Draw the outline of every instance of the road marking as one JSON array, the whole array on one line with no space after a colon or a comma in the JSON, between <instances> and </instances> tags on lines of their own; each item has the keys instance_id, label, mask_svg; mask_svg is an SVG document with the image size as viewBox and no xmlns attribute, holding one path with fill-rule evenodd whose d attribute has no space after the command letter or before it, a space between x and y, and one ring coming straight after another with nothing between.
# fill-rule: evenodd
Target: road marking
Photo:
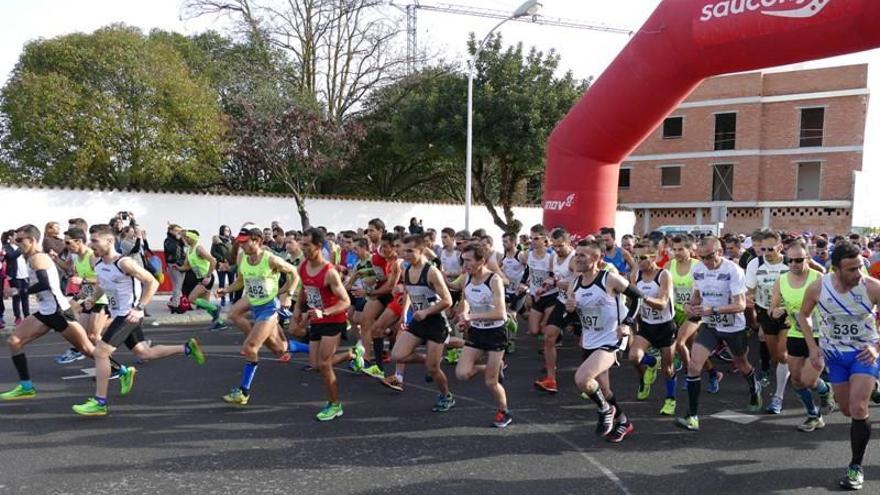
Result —
<instances>
[{"instance_id":1,"label":"road marking","mask_svg":"<svg viewBox=\"0 0 880 495\"><path fill-rule=\"evenodd\" d=\"M761 420L758 416L739 413L731 410L724 410L710 416L717 419L721 419L744 425L752 423Z\"/></svg>"},{"instance_id":2,"label":"road marking","mask_svg":"<svg viewBox=\"0 0 880 495\"><path fill-rule=\"evenodd\" d=\"M90 378L95 377L96 371L94 367L90 368L84 368L80 369L81 374L75 375L65 376L60 379L64 380L70 380Z\"/></svg>"}]
</instances>

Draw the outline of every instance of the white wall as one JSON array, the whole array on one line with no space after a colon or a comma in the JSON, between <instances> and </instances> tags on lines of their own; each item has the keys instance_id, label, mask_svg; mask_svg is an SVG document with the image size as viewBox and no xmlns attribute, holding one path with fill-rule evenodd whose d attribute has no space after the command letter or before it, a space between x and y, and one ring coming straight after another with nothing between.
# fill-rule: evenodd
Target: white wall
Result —
<instances>
[{"instance_id":1,"label":"white wall","mask_svg":"<svg viewBox=\"0 0 880 495\"><path fill-rule=\"evenodd\" d=\"M105 223L119 211L132 211L139 224L146 229L151 247L160 249L169 222L202 232L203 242L206 246L221 224L229 225L235 234L243 222L252 221L264 227L277 219L285 229L299 230L301 225L293 198L250 196L220 196L189 194L26 188L0 187L0 229L5 230L31 223L42 229L47 221L59 221L65 228L68 218L81 217L91 224ZM464 206L455 204L428 204L363 200L307 199L307 208L313 225L321 225L334 232L366 226L369 220L376 217L383 219L389 229L396 225L407 226L411 217L423 218L423 226L439 230L447 226L458 230L464 228ZM486 208L476 204L471 213L471 229L484 228L499 242L502 232L494 224ZM516 216L526 228L542 221L542 210L538 207L514 208ZM616 227L620 235L632 232L635 219L633 212L619 212Z\"/></svg>"}]
</instances>

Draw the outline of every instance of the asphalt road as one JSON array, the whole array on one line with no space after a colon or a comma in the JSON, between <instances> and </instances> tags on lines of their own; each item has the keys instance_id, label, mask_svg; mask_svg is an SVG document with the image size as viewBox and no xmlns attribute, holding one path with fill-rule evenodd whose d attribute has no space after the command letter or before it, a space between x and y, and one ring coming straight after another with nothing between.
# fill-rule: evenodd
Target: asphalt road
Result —
<instances>
[{"instance_id":1,"label":"asphalt road","mask_svg":"<svg viewBox=\"0 0 880 495\"><path fill-rule=\"evenodd\" d=\"M532 389L541 365L534 340L520 335L517 353L511 357L506 384L515 423L503 431L489 427L494 411L481 379L461 384L447 365L458 405L445 415L430 412L437 391L424 381L423 367L414 365L407 370L405 393L392 392L371 378L341 370L338 375L345 416L327 424L313 419L324 400L320 376L299 369L305 358L299 354L290 365L264 359L257 374L250 404L242 409L225 405L219 397L239 381L243 360L237 353L243 337L235 330L212 333L198 327L160 327L147 331L154 343L176 343L196 334L209 357L204 367L178 356L140 366L136 386L129 396L120 399L116 382L111 383L111 415L101 418L78 418L69 408L93 393L93 383L81 369L91 367L89 360L58 367L51 359L66 347L58 335L50 335L28 348L32 376L39 393L34 400L0 403L0 493L152 494L169 493L419 494L531 495L536 494L742 494L823 493L834 490L849 458L849 425L839 413L832 414L825 429L808 435L795 430L804 417L793 393L789 391L782 416L744 415L747 397L745 380L729 373L718 396L701 395L701 432L692 434L675 428L671 419L657 414L663 398L662 379L655 384L652 397L646 402L635 402L637 375L628 363L613 372L612 383L636 430L619 446L594 437L595 406L579 398L571 379L580 354L571 340L561 352L560 394L549 396ZM866 493L880 493L875 445L870 445L866 463ZM5 390L14 384L15 369L5 358L0 366L0 384ZM686 407L686 393L679 392L679 413ZM119 359L127 363L133 356L120 350Z\"/></svg>"}]
</instances>

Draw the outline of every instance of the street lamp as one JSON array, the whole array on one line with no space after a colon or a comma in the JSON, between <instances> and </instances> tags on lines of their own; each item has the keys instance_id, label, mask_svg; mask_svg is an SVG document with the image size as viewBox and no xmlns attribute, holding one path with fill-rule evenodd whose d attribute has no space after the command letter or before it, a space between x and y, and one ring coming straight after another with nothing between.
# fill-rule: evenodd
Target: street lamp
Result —
<instances>
[{"instance_id":1,"label":"street lamp","mask_svg":"<svg viewBox=\"0 0 880 495\"><path fill-rule=\"evenodd\" d=\"M476 69L475 65L485 44L493 33L502 25L508 21L511 20L529 16L535 16L543 5L537 0L527 0L514 11L511 16L503 20L493 27L480 43L477 48L473 57L469 62L468 73L468 104L467 127L466 164L466 194L465 217L465 229L470 231L470 211L472 204L472 156L473 134L473 85Z\"/></svg>"}]
</instances>

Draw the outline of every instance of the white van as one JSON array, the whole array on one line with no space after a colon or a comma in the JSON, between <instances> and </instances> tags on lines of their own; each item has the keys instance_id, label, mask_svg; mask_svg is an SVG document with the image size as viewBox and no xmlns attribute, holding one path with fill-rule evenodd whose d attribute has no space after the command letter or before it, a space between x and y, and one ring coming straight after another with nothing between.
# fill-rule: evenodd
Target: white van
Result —
<instances>
[{"instance_id":1,"label":"white van","mask_svg":"<svg viewBox=\"0 0 880 495\"><path fill-rule=\"evenodd\" d=\"M690 234L698 235L702 234L706 235L719 236L720 232L723 227L723 224L709 224L705 225L664 225L654 230L667 235Z\"/></svg>"}]
</instances>

